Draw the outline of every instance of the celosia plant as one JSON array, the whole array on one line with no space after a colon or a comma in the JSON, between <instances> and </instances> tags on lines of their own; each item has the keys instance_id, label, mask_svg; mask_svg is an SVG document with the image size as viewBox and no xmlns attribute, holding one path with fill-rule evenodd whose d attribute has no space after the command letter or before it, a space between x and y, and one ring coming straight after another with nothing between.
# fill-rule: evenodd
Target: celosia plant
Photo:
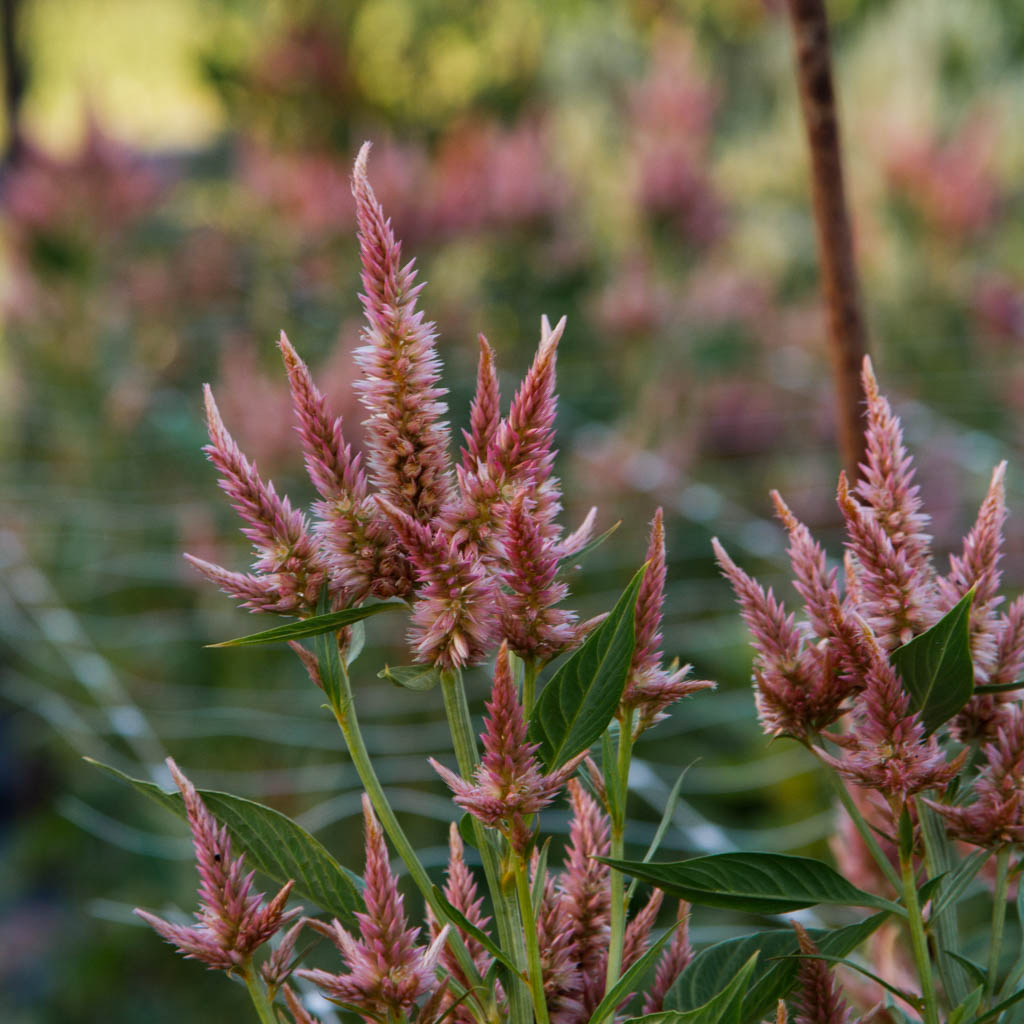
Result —
<instances>
[{"instance_id":1,"label":"celosia plant","mask_svg":"<svg viewBox=\"0 0 1024 1024\"><path fill-rule=\"evenodd\" d=\"M198 570L250 610L290 616L285 624L225 645L289 642L328 701L364 787L365 871L361 883L295 823L271 809L221 793L198 793L171 762L183 800L132 780L189 818L202 882L196 925L183 926L138 913L184 955L244 979L262 1024L314 1022L297 980L368 1022L482 1024L710 1024L769 1020L846 1024L854 1013L830 966L882 934L908 935L917 987L882 981L916 1020L982 1024L1009 1012L1023 992L1024 957L1006 971L1001 941L1015 846L1024 836L1024 713L1013 692L1024 665L1024 598L998 611L1004 467L998 467L977 522L945 577L932 567L926 525L899 426L866 365L868 456L859 483L840 479L839 502L849 533L844 585L808 532L776 494L807 619L799 621L715 545L754 639L756 704L766 733L799 740L834 773L848 820L844 875L818 860L774 854L729 853L668 862L624 860L628 782L633 745L677 700L713 685L663 661L661 630L666 561L662 514L654 513L646 562L607 616L584 623L568 608L564 564L590 544L596 513L568 535L559 524L560 488L554 473L555 361L565 323L542 323L538 354L503 417L493 350L482 337L477 387L459 460L453 461L434 330L416 308L420 290L369 184L365 146L354 173L366 319L357 390L366 409L362 465L291 342L280 339L307 470L319 496L309 519L261 477L231 439L208 389L209 454L256 550L249 574L191 558ZM361 619L407 611L411 664L381 673L400 686L441 687L456 765L430 761L466 815L451 830L445 887L435 887L390 805L363 742L350 683ZM687 932L691 903L770 916L830 903L873 910L834 929L779 926L693 952ZM963 958L955 909L992 853L996 865L990 951L985 969ZM487 663L493 681L480 754L469 714L462 671ZM557 869L540 839L539 811L564 797L571 811L568 846ZM389 840L427 904L425 929L410 924L388 858ZM325 936L338 952L331 968L303 966L299 939ZM284 888L264 905L231 842ZM653 940L664 895L674 898L673 923ZM880 1003L860 1019L900 1020L906 1012ZM285 906L292 892L325 911L317 918ZM637 880L654 886L645 902L633 901ZM467 842L480 858L481 878L466 861Z\"/></svg>"}]
</instances>

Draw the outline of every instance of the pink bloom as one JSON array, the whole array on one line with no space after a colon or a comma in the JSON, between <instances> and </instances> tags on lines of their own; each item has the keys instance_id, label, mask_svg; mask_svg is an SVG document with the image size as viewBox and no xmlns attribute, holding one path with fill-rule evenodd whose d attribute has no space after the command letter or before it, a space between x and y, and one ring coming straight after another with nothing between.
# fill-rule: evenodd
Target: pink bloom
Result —
<instances>
[{"instance_id":1,"label":"pink bloom","mask_svg":"<svg viewBox=\"0 0 1024 1024\"><path fill-rule=\"evenodd\" d=\"M348 970L348 974L336 975L324 970L302 970L295 973L317 984L329 998L357 1008L368 1019L408 1013L419 997L435 987L435 970L448 930L443 929L428 949L414 945L420 929L408 927L396 878L390 871L383 833L374 815L368 797L363 796L363 809L366 838L365 903L367 912L357 914L360 926L359 938L355 938L335 919L330 925L310 920L310 926L334 941Z\"/></svg>"},{"instance_id":2,"label":"pink bloom","mask_svg":"<svg viewBox=\"0 0 1024 1024\"><path fill-rule=\"evenodd\" d=\"M442 530L434 530L379 497L378 503L405 549L414 568L420 585L413 613L410 640L417 661L434 664L444 669L459 668L478 663L485 657L494 637L493 605L495 600L495 583L480 561L461 552L457 544L445 536Z\"/></svg>"},{"instance_id":3,"label":"pink bloom","mask_svg":"<svg viewBox=\"0 0 1024 1024\"><path fill-rule=\"evenodd\" d=\"M799 1013L794 1024L850 1024L852 1017L840 993L828 963L819 959L800 960L799 975ZM801 952L809 957L817 954L818 950L804 928L798 922L792 922L797 934Z\"/></svg>"},{"instance_id":4,"label":"pink bloom","mask_svg":"<svg viewBox=\"0 0 1024 1024\"><path fill-rule=\"evenodd\" d=\"M552 1024L572 1024L588 1018L582 1002L582 980L577 965L577 949L566 906L556 889L554 879L549 877L544 880L541 901L537 916L537 926L545 999Z\"/></svg>"},{"instance_id":5,"label":"pink bloom","mask_svg":"<svg viewBox=\"0 0 1024 1024\"><path fill-rule=\"evenodd\" d=\"M503 642L497 657L492 694L487 706L489 716L482 739L485 752L472 782L465 780L433 759L429 762L455 794L455 802L487 826L502 831L517 854L524 855L532 844L534 829L529 819L553 800L584 755L580 755L552 773L544 774L536 755L538 745L527 742L527 724L517 695L508 660L508 645Z\"/></svg>"},{"instance_id":6,"label":"pink bloom","mask_svg":"<svg viewBox=\"0 0 1024 1024\"><path fill-rule=\"evenodd\" d=\"M451 485L444 390L438 386L440 363L436 353L434 328L414 306L422 285L416 285L412 263L401 265L401 248L365 174L370 144L364 144L356 161L353 178L362 262L363 304L368 324L355 359L365 375L356 385L370 417L365 421L369 471L374 484L389 502L421 522L432 520L448 497Z\"/></svg>"},{"instance_id":7,"label":"pink bloom","mask_svg":"<svg viewBox=\"0 0 1024 1024\"><path fill-rule=\"evenodd\" d=\"M253 873L244 876L244 856L231 860L231 843L225 826L219 826L191 784L169 757L167 765L182 795L192 835L200 877L199 902L195 926L174 925L140 909L134 911L186 957L201 960L211 968L229 971L242 967L257 948L265 943L285 924L300 913L300 907L289 912L284 910L293 882L288 882L269 903L263 904L263 896L252 889Z\"/></svg>"},{"instance_id":8,"label":"pink bloom","mask_svg":"<svg viewBox=\"0 0 1024 1024\"><path fill-rule=\"evenodd\" d=\"M689 941L689 905L680 900L677 912L677 921L681 922L660 958L656 970L654 983L645 996L642 1009L643 1015L662 1011L665 996L670 988L692 959L693 954Z\"/></svg>"},{"instance_id":9,"label":"pink bloom","mask_svg":"<svg viewBox=\"0 0 1024 1024\"><path fill-rule=\"evenodd\" d=\"M639 713L635 729L636 736L664 717L665 709L683 697L703 689L711 688L715 685L708 681L687 679L691 666L668 670L662 669L661 630L666 572L666 556L662 510L658 508L652 521L647 557L647 568L638 593L635 624L636 640L629 674L622 699L622 708L629 716L635 708Z\"/></svg>"}]
</instances>

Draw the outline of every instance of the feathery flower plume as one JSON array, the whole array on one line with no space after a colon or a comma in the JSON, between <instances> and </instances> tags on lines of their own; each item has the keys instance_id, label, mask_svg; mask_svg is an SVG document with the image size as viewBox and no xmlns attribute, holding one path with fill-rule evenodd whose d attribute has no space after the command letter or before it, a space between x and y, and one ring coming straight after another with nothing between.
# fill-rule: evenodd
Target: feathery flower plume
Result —
<instances>
[{"instance_id":1,"label":"feathery flower plume","mask_svg":"<svg viewBox=\"0 0 1024 1024\"><path fill-rule=\"evenodd\" d=\"M794 1024L851 1024L852 1017L841 995L828 963L819 959L805 959L800 961L799 974L799 1012ZM817 956L818 950L805 929L797 922L791 922L796 932L801 952L806 956Z\"/></svg>"},{"instance_id":2,"label":"feathery flower plume","mask_svg":"<svg viewBox=\"0 0 1024 1024\"><path fill-rule=\"evenodd\" d=\"M362 146L354 168L352 190L355 198L362 264L363 304L368 324L355 359L365 376L355 384L370 415L365 422L369 472L376 487L388 501L422 523L432 521L448 497L451 487L444 389L438 386L440 363L435 350L435 329L414 306L422 285L416 285L413 263L401 265L401 248L369 182L366 171L370 145Z\"/></svg>"},{"instance_id":3,"label":"feathery flower plume","mask_svg":"<svg viewBox=\"0 0 1024 1024\"><path fill-rule=\"evenodd\" d=\"M221 475L219 484L231 499L234 508L248 525L242 531L253 543L258 557L254 565L255 579L234 573L197 558L188 559L197 569L233 596L240 597L254 610L273 610L287 614L306 615L315 609L325 581L337 592L336 585L328 580L327 568L300 512L292 508L288 499L279 497L272 484L263 481L256 469L244 456L223 424L209 385L204 388L208 426L211 442L204 450ZM279 598L273 608L267 607L271 594ZM258 585L266 580L266 588L261 596L257 593Z\"/></svg>"},{"instance_id":4,"label":"feathery flower plume","mask_svg":"<svg viewBox=\"0 0 1024 1024\"><path fill-rule=\"evenodd\" d=\"M291 1014L294 1020L294 1024L320 1024L319 1020L311 1015L306 1009L299 998L291 987L286 984L283 989L286 1003Z\"/></svg>"},{"instance_id":5,"label":"feathery flower plume","mask_svg":"<svg viewBox=\"0 0 1024 1024\"><path fill-rule=\"evenodd\" d=\"M577 967L578 954L566 907L556 887L555 880L549 876L544 881L541 900L537 915L537 930L545 998L551 1024L578 1024L589 1019L589 1013L585 1011L582 999L581 975Z\"/></svg>"},{"instance_id":6,"label":"feathery flower plume","mask_svg":"<svg viewBox=\"0 0 1024 1024\"><path fill-rule=\"evenodd\" d=\"M471 783L431 758L430 763L454 793L455 802L487 826L501 831L518 855L523 856L532 844L534 830L527 820L552 802L585 754L580 755L550 774L543 774L536 753L538 745L527 742L527 724L518 698L509 663L507 643L503 642L497 656L491 700L487 703L488 718L482 740L485 753Z\"/></svg>"},{"instance_id":7,"label":"feathery flower plume","mask_svg":"<svg viewBox=\"0 0 1024 1024\"><path fill-rule=\"evenodd\" d=\"M547 662L576 640L575 613L555 608L568 594L568 586L557 578L559 559L550 544L546 543L533 512L533 502L521 491L511 504L505 521L504 542L505 564L502 571L502 578L507 590L500 593L502 631L512 650L523 658Z\"/></svg>"},{"instance_id":8,"label":"feathery flower plume","mask_svg":"<svg viewBox=\"0 0 1024 1024\"><path fill-rule=\"evenodd\" d=\"M167 765L183 797L192 836L200 878L199 903L196 926L175 925L140 909L133 911L185 957L200 960L212 969L231 971L243 966L257 948L265 943L284 925L301 912L301 908L284 911L292 885L290 881L265 905L261 893L252 891L253 873L244 874L244 856L232 859L231 844L226 827L218 824L192 785L169 757Z\"/></svg>"},{"instance_id":9,"label":"feathery flower plume","mask_svg":"<svg viewBox=\"0 0 1024 1024\"><path fill-rule=\"evenodd\" d=\"M580 999L583 1011L582 1021L586 1021L603 996L605 987L610 924L609 868L594 858L607 856L610 848L608 821L596 802L575 778L568 782L569 801L572 812L565 866L559 882L566 924L571 936L581 984Z\"/></svg>"},{"instance_id":10,"label":"feathery flower plume","mask_svg":"<svg viewBox=\"0 0 1024 1024\"><path fill-rule=\"evenodd\" d=\"M986 761L974 783L975 801L966 807L950 806L928 801L931 806L946 819L951 835L981 847L992 848L1008 843L1024 843L1024 708L1019 704L1006 705L1003 722L994 741L984 745Z\"/></svg>"},{"instance_id":11,"label":"feathery flower plume","mask_svg":"<svg viewBox=\"0 0 1024 1024\"><path fill-rule=\"evenodd\" d=\"M414 568L420 585L413 613L409 639L417 661L434 664L444 669L459 668L478 663L485 657L493 640L494 629L493 610L495 583L480 561L461 552L456 542L446 537L442 529L433 530L382 498L378 498L378 503L405 549Z\"/></svg>"},{"instance_id":12,"label":"feathery flower plume","mask_svg":"<svg viewBox=\"0 0 1024 1024\"><path fill-rule=\"evenodd\" d=\"M803 739L809 726L815 726L832 714L831 700L821 701L819 692L822 676L823 654L819 649L806 644L803 632L797 627L794 615L787 613L783 604L735 564L717 539L712 540L718 564L735 591L755 649L754 677L758 715L764 730L771 735L788 735Z\"/></svg>"},{"instance_id":13,"label":"feathery flower plume","mask_svg":"<svg viewBox=\"0 0 1024 1024\"><path fill-rule=\"evenodd\" d=\"M329 998L356 1008L369 1020L407 1014L421 996L435 988L434 974L448 930L443 928L427 949L415 946L420 929L408 927L396 878L390 871L383 833L375 817L368 797L363 796L363 809L366 844L366 861L364 899L367 912L356 914L360 927L359 939L354 937L336 920L327 924L310 919L309 925L335 943L348 970L347 974L337 975L321 969L303 969L295 973L317 985Z\"/></svg>"},{"instance_id":14,"label":"feathery flower plume","mask_svg":"<svg viewBox=\"0 0 1024 1024\"><path fill-rule=\"evenodd\" d=\"M689 904L683 901L679 901L677 912L678 927L661 956L656 969L654 982L645 997L642 1009L643 1014L657 1013L663 1009L665 995L692 959L693 955L689 940Z\"/></svg>"},{"instance_id":15,"label":"feathery flower plume","mask_svg":"<svg viewBox=\"0 0 1024 1024\"><path fill-rule=\"evenodd\" d=\"M625 930L622 957L622 969L626 970L636 962L645 952L649 944L650 933L662 903L664 894L659 889L653 889L647 902L633 918L629 921Z\"/></svg>"},{"instance_id":16,"label":"feathery flower plume","mask_svg":"<svg viewBox=\"0 0 1024 1024\"><path fill-rule=\"evenodd\" d=\"M484 335L479 334L480 351L476 389L470 412L470 432L463 431L466 443L462 461L464 469L469 472L474 472L480 463L485 463L492 444L495 440L500 422L500 392L493 350Z\"/></svg>"},{"instance_id":17,"label":"feathery flower plume","mask_svg":"<svg viewBox=\"0 0 1024 1024\"><path fill-rule=\"evenodd\" d=\"M278 945L261 967L260 972L267 984L270 996L286 982L290 975L294 966L295 947L299 936L307 922L304 917L295 923L282 937Z\"/></svg>"},{"instance_id":18,"label":"feathery flower plume","mask_svg":"<svg viewBox=\"0 0 1024 1024\"><path fill-rule=\"evenodd\" d=\"M635 628L636 639L629 674L621 702L621 710L630 713L634 709L640 710L634 733L638 735L664 717L665 709L683 697L700 690L715 687L710 681L687 679L691 666L666 671L662 668L661 631L666 573L666 555L662 509L658 507L652 521L647 557L647 566L637 598Z\"/></svg>"},{"instance_id":19,"label":"feathery flower plume","mask_svg":"<svg viewBox=\"0 0 1024 1024\"><path fill-rule=\"evenodd\" d=\"M343 586L351 603L361 601L369 592L378 597L406 596L412 591L412 571L397 545L395 537L367 494L367 483L359 454L354 455L344 438L341 418L332 418L328 412L326 400L313 381L308 368L282 331L279 344L288 375L307 472L322 499L313 506L318 520L314 528L322 542L332 578Z\"/></svg>"}]
</instances>

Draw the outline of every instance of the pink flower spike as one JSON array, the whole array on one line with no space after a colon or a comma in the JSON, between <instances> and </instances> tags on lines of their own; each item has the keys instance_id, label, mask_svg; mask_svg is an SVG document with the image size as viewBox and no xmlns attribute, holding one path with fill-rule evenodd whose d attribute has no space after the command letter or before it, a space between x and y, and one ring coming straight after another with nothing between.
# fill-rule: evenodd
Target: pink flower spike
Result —
<instances>
[{"instance_id":1,"label":"pink flower spike","mask_svg":"<svg viewBox=\"0 0 1024 1024\"><path fill-rule=\"evenodd\" d=\"M232 571L189 554L183 557L202 575L229 596L241 602L243 606L254 612L275 612L286 614L294 612L297 607L294 593L282 593L275 583L273 577L245 574Z\"/></svg>"},{"instance_id":2,"label":"pink flower spike","mask_svg":"<svg viewBox=\"0 0 1024 1024\"><path fill-rule=\"evenodd\" d=\"M407 1014L420 996L435 987L434 972L449 929L442 929L434 943L425 950L414 945L420 929L408 927L396 879L390 870L383 833L374 815L368 796L363 796L363 809L366 838L366 861L364 899L367 912L357 914L361 934L357 940L335 920L330 925L311 920L309 925L334 941L349 973L338 976L321 969L296 971L297 975L317 984L328 997L356 1007L372 1016L385 1017Z\"/></svg>"},{"instance_id":3,"label":"pink flower spike","mask_svg":"<svg viewBox=\"0 0 1024 1024\"><path fill-rule=\"evenodd\" d=\"M544 774L536 756L537 744L528 743L526 722L509 665L508 646L504 641L497 655L491 700L486 705L489 716L482 739L484 754L472 782L462 778L433 759L429 762L454 793L455 802L487 826L501 831L518 855L525 855L534 840L534 828L529 818L551 803L585 755L581 754L552 773Z\"/></svg>"},{"instance_id":4,"label":"pink flower spike","mask_svg":"<svg viewBox=\"0 0 1024 1024\"><path fill-rule=\"evenodd\" d=\"M629 675L622 699L622 707L627 710L638 709L639 713L635 729L636 736L664 717L665 709L683 697L703 689L713 688L714 684L708 681L687 679L691 666L666 670L662 668L661 628L666 572L666 556L662 509L658 508L652 521L647 557L647 568L638 594L636 610L636 641Z\"/></svg>"},{"instance_id":5,"label":"pink flower spike","mask_svg":"<svg viewBox=\"0 0 1024 1024\"><path fill-rule=\"evenodd\" d=\"M939 605L942 611L950 610L973 586L975 590L970 617L971 650L976 682L985 683L995 663L998 651L998 617L996 609L1003 599L997 595L1002 574L999 568L1006 515L1004 478L1007 464L1004 460L994 469L988 491L979 511L976 522L965 539L961 556L950 556L950 575L939 580Z\"/></svg>"},{"instance_id":6,"label":"pink flower spike","mask_svg":"<svg viewBox=\"0 0 1024 1024\"><path fill-rule=\"evenodd\" d=\"M557 578L559 563L557 554L545 541L533 514L532 503L524 492L520 492L509 509L505 525L505 566L501 575L508 592L500 592L502 631L511 649L523 658L546 663L576 640L575 613L555 608L568 594L568 586Z\"/></svg>"},{"instance_id":7,"label":"pink flower spike","mask_svg":"<svg viewBox=\"0 0 1024 1024\"><path fill-rule=\"evenodd\" d=\"M828 962L818 959L801 959L799 969L799 1013L793 1024L851 1024L852 1017L840 993ZM797 922L792 922L797 934L801 952L806 956L815 956L819 951L804 928Z\"/></svg>"},{"instance_id":8,"label":"pink flower spike","mask_svg":"<svg viewBox=\"0 0 1024 1024\"><path fill-rule=\"evenodd\" d=\"M259 556L253 567L258 574L272 578L284 601L290 601L297 614L315 609L321 589L327 578L326 569L301 513L292 509L288 500L277 495L272 484L263 482L254 466L243 455L223 424L210 388L207 384L204 388L208 426L211 442L204 450L221 475L220 486L232 498L233 507L249 525L242 532L252 541Z\"/></svg>"},{"instance_id":9,"label":"pink flower spike","mask_svg":"<svg viewBox=\"0 0 1024 1024\"><path fill-rule=\"evenodd\" d=\"M441 530L432 530L382 498L377 498L378 503L406 551L421 585L413 613L409 639L417 661L438 665L443 669L459 668L478 663L485 657L494 639L495 623L493 613L496 584L480 561L461 552L455 540L447 540Z\"/></svg>"},{"instance_id":10,"label":"pink flower spike","mask_svg":"<svg viewBox=\"0 0 1024 1024\"><path fill-rule=\"evenodd\" d=\"M486 462L488 453L497 433L500 420L500 392L493 350L484 335L479 334L480 351L476 389L471 407L469 432L464 432L467 447L463 452L463 468L468 472L476 472L479 464Z\"/></svg>"},{"instance_id":11,"label":"pink flower spike","mask_svg":"<svg viewBox=\"0 0 1024 1024\"><path fill-rule=\"evenodd\" d=\"M590 541L593 533L597 515L597 506L592 506L581 524L574 532L563 539L558 545L558 555L560 559L571 557L579 553Z\"/></svg>"},{"instance_id":12,"label":"pink flower spike","mask_svg":"<svg viewBox=\"0 0 1024 1024\"><path fill-rule=\"evenodd\" d=\"M920 511L919 487L912 484L914 473L912 461L904 446L900 421L892 412L887 399L880 394L870 358L866 356L863 363L862 380L867 400L866 463L861 466L863 477L857 484L857 492L873 511L873 519L888 538L896 551L901 553L914 573L926 578L931 575L930 554L930 536L923 532L929 520L928 516Z\"/></svg>"},{"instance_id":13,"label":"pink flower spike","mask_svg":"<svg viewBox=\"0 0 1024 1024\"><path fill-rule=\"evenodd\" d=\"M257 948L269 940L278 930L301 912L301 907L285 912L285 906L293 883L289 881L268 904L264 904L262 895L252 889L253 874L244 875L244 856L232 860L230 840L225 826L218 825L187 778L182 774L173 760L168 757L167 765L182 795L193 839L200 879L199 895L200 907L196 913L197 925L189 927L174 925L139 909L134 912L188 958L200 959L211 968L230 971L242 966Z\"/></svg>"},{"instance_id":14,"label":"pink flower spike","mask_svg":"<svg viewBox=\"0 0 1024 1024\"><path fill-rule=\"evenodd\" d=\"M361 149L354 167L352 189L355 197L362 264L363 302L367 323L356 359L365 376L355 384L370 417L365 422L369 473L381 496L420 522L430 522L448 498L451 487L444 389L439 386L440 364L435 347L435 330L414 307L420 290L412 263L401 266L401 249L366 176L370 145L366 142Z\"/></svg>"},{"instance_id":15,"label":"pink flower spike","mask_svg":"<svg viewBox=\"0 0 1024 1024\"><path fill-rule=\"evenodd\" d=\"M693 958L693 954L689 939L689 904L681 900L678 905L676 920L679 924L667 947L660 958L656 969L654 982L644 999L642 1010L644 1015L662 1011L665 995Z\"/></svg>"}]
</instances>

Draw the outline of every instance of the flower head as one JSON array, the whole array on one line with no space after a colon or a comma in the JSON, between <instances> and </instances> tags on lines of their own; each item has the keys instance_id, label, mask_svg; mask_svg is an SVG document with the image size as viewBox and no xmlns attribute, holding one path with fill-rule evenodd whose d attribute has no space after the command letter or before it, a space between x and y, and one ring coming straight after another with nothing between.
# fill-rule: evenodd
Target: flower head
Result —
<instances>
[{"instance_id":1,"label":"flower head","mask_svg":"<svg viewBox=\"0 0 1024 1024\"><path fill-rule=\"evenodd\" d=\"M174 925L140 909L134 911L186 957L201 960L210 968L230 971L240 967L285 924L301 912L301 907L286 912L285 907L292 885L290 881L265 905L262 893L253 891L253 873L244 874L244 856L232 859L231 843L225 826L218 825L191 783L181 772L173 760L168 757L167 765L182 795L192 835L200 879L197 925L191 926Z\"/></svg>"},{"instance_id":2,"label":"flower head","mask_svg":"<svg viewBox=\"0 0 1024 1024\"><path fill-rule=\"evenodd\" d=\"M852 1017L840 993L828 963L819 959L802 959L799 968L799 1013L794 1024L850 1024ZM801 952L806 957L816 957L818 950L805 929L797 922L792 923L796 931Z\"/></svg>"}]
</instances>

